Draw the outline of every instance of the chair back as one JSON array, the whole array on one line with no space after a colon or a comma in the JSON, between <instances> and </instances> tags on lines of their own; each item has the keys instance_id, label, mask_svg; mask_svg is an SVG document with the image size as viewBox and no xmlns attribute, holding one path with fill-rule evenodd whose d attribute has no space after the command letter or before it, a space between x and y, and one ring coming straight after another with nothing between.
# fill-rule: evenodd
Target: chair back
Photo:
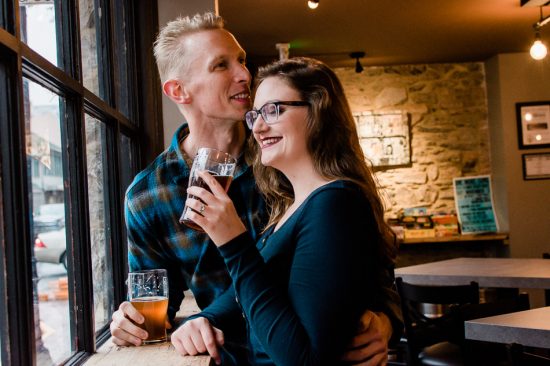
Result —
<instances>
[{"instance_id":1,"label":"chair back","mask_svg":"<svg viewBox=\"0 0 550 366\"><path fill-rule=\"evenodd\" d=\"M450 286L434 286L416 285L404 282L399 276L396 280L398 292L401 297L406 338L409 350L414 356L424 347L445 341L459 343L464 340L464 330L463 317L459 311L464 305L479 304L479 287L476 282L472 282L468 285ZM438 317L428 316L422 312L422 304L433 304L444 305L445 312Z\"/></svg>"}]
</instances>

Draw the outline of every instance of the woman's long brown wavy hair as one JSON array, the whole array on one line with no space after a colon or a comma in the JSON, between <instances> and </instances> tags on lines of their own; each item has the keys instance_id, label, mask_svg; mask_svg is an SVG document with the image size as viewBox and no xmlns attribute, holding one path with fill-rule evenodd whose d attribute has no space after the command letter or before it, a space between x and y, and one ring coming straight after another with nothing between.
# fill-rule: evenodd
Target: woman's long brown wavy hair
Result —
<instances>
[{"instance_id":1,"label":"woman's long brown wavy hair","mask_svg":"<svg viewBox=\"0 0 550 366\"><path fill-rule=\"evenodd\" d=\"M384 209L377 188L374 176L366 161L360 145L355 122L342 86L336 74L324 63L310 58L294 58L275 62L259 69L255 82L255 89L268 77L279 77L300 93L302 100L309 102L309 109L307 124L309 140L307 145L317 172L326 179L333 180L338 179L352 181L361 188L372 208L382 243L383 257L393 262L396 254L395 238L391 230L384 220ZM251 136L249 149L256 181L259 188L263 194L270 209L270 217L267 227L276 224L294 200L293 188L287 178L278 170L261 164L261 153L257 144Z\"/></svg>"}]
</instances>

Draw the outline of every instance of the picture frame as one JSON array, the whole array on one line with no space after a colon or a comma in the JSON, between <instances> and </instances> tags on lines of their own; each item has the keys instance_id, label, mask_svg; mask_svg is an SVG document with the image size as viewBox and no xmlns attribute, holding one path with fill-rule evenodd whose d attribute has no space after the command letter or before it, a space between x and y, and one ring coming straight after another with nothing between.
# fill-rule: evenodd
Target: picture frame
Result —
<instances>
[{"instance_id":1,"label":"picture frame","mask_svg":"<svg viewBox=\"0 0 550 366\"><path fill-rule=\"evenodd\" d=\"M404 167L408 167L412 165L411 157L412 157L410 122L410 117L406 112L398 111L379 113L372 111L363 111L361 112L354 112L353 116L356 121L361 147L365 155L373 167L375 171Z\"/></svg>"},{"instance_id":2,"label":"picture frame","mask_svg":"<svg viewBox=\"0 0 550 366\"><path fill-rule=\"evenodd\" d=\"M538 153L522 154L523 176L523 180L535 180L550 179L550 152L546 153Z\"/></svg>"},{"instance_id":3,"label":"picture frame","mask_svg":"<svg viewBox=\"0 0 550 366\"><path fill-rule=\"evenodd\" d=\"M534 102L528 102L516 103L516 112L518 136L518 143L519 149L543 148L550 147L550 101L538 101Z\"/></svg>"}]
</instances>

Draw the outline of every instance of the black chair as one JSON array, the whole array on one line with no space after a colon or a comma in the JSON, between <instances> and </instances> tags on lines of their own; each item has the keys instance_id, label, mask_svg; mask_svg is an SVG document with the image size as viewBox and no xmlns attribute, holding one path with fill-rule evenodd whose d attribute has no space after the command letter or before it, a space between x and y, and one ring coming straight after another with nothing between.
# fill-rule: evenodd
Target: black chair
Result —
<instances>
[{"instance_id":1,"label":"black chair","mask_svg":"<svg viewBox=\"0 0 550 366\"><path fill-rule=\"evenodd\" d=\"M550 358L544 355L540 355L529 351L523 346L514 342L513 344L507 345L508 356L512 366L546 366L550 365Z\"/></svg>"},{"instance_id":2,"label":"black chair","mask_svg":"<svg viewBox=\"0 0 550 366\"><path fill-rule=\"evenodd\" d=\"M408 353L408 365L464 365L466 357L463 352L464 334L464 318L460 310L463 306L479 304L479 285L474 281L470 285L452 286L431 286L415 285L403 282L402 278L398 277L396 281L398 292L401 297ZM427 316L421 309L424 304L440 304L444 310L442 314Z\"/></svg>"}]
</instances>

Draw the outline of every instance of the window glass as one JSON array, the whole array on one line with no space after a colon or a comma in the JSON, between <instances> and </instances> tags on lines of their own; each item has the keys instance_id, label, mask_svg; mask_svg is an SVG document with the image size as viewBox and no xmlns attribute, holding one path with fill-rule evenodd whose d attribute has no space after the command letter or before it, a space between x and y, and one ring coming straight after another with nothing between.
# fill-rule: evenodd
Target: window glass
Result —
<instances>
[{"instance_id":1,"label":"window glass","mask_svg":"<svg viewBox=\"0 0 550 366\"><path fill-rule=\"evenodd\" d=\"M58 66L57 51L55 15L55 10L53 1L40 1L20 0L20 14L21 34L22 40L31 48L53 64Z\"/></svg>"},{"instance_id":2,"label":"window glass","mask_svg":"<svg viewBox=\"0 0 550 366\"><path fill-rule=\"evenodd\" d=\"M57 95L31 81L24 79L25 128L28 175L31 179L29 192L29 205L32 210L32 220L31 225L33 241L33 254L32 259L37 365L45 365L58 364L71 355L70 316L68 298L68 280L67 276L65 211L61 138L60 109L63 100Z\"/></svg>"},{"instance_id":3,"label":"window glass","mask_svg":"<svg viewBox=\"0 0 550 366\"><path fill-rule=\"evenodd\" d=\"M123 134L121 134L120 143L120 150L121 148L120 156L122 161L127 162L120 167L121 178L122 188L122 192L126 192L125 191L132 181L136 173L137 165L135 149L132 143L131 139Z\"/></svg>"},{"instance_id":4,"label":"window glass","mask_svg":"<svg viewBox=\"0 0 550 366\"><path fill-rule=\"evenodd\" d=\"M104 123L86 114L85 122L86 134L87 172L88 188L92 265L94 308L95 330L99 331L108 324L114 310L113 285L111 252L109 247L110 239L109 198L107 186L107 167L106 163L107 147L106 127Z\"/></svg>"},{"instance_id":5,"label":"window glass","mask_svg":"<svg viewBox=\"0 0 550 366\"><path fill-rule=\"evenodd\" d=\"M95 4L99 2L92 0L79 0L80 29L83 85L98 96L102 97L100 82L100 76L104 70L102 64L98 63L97 31L96 27L98 18L100 15L101 8L96 9Z\"/></svg>"},{"instance_id":6,"label":"window glass","mask_svg":"<svg viewBox=\"0 0 550 366\"><path fill-rule=\"evenodd\" d=\"M128 71L132 64L130 59L129 42L129 27L127 13L127 9L119 6L115 6L114 21L115 32L114 33L114 48L116 51L114 53L116 69L117 69L115 84L117 109L127 117L131 119L130 110L131 91L136 90L131 84L131 78L128 74Z\"/></svg>"}]
</instances>

